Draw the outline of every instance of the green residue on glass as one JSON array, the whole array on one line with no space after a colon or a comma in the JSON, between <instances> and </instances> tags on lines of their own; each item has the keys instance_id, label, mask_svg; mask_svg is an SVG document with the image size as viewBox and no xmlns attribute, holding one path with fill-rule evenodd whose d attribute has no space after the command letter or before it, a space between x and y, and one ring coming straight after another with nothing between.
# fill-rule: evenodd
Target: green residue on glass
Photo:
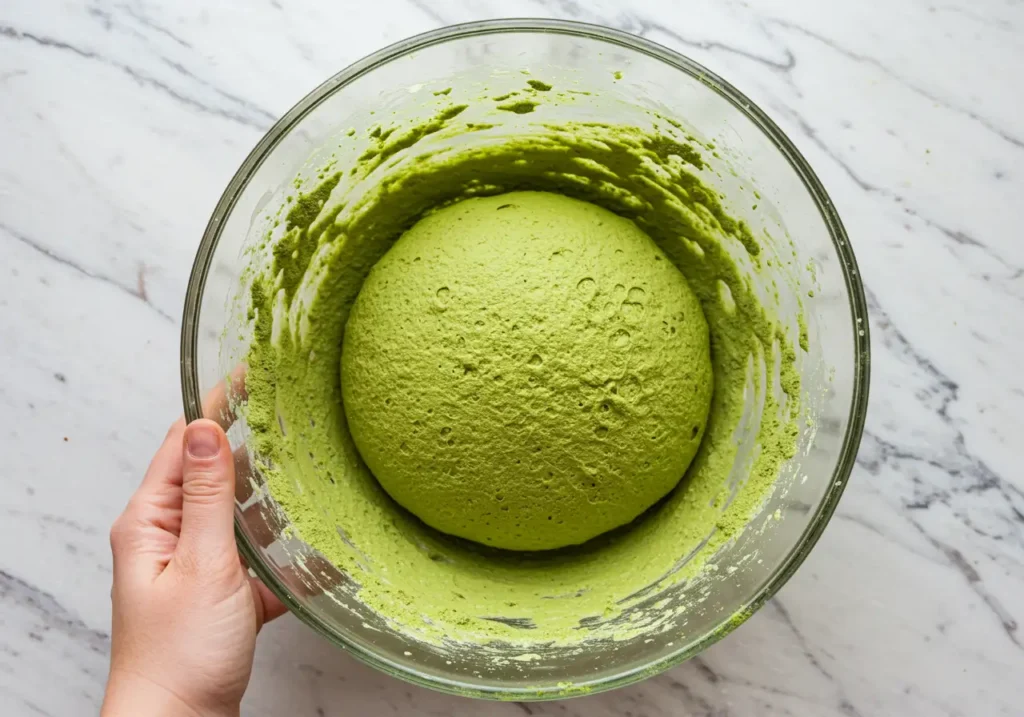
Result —
<instances>
[{"instance_id":1,"label":"green residue on glass","mask_svg":"<svg viewBox=\"0 0 1024 717\"><path fill-rule=\"evenodd\" d=\"M698 169L703 169L705 165L700 153L690 143L680 143L670 138L662 136L657 136L645 140L645 148L656 153L659 157L666 158L670 155L676 155Z\"/></svg>"},{"instance_id":2,"label":"green residue on glass","mask_svg":"<svg viewBox=\"0 0 1024 717\"><path fill-rule=\"evenodd\" d=\"M527 84L533 89L537 91L544 92L550 91L553 87L552 85L536 79L527 80Z\"/></svg>"},{"instance_id":3,"label":"green residue on glass","mask_svg":"<svg viewBox=\"0 0 1024 717\"><path fill-rule=\"evenodd\" d=\"M523 100L517 102L498 105L496 109L517 114L523 114L532 113L540 103L528 100Z\"/></svg>"},{"instance_id":4,"label":"green residue on glass","mask_svg":"<svg viewBox=\"0 0 1024 717\"><path fill-rule=\"evenodd\" d=\"M411 128L399 134L389 141L396 128L392 128L384 132L371 133L371 137L378 141L368 149L359 157L358 162L366 162L372 160L378 165L397 153L415 144L424 137L439 131L445 127L447 123L467 109L468 105L463 104L449 106L440 111L434 118Z\"/></svg>"},{"instance_id":5,"label":"green residue on glass","mask_svg":"<svg viewBox=\"0 0 1024 717\"><path fill-rule=\"evenodd\" d=\"M613 76L615 80L620 80L623 78L623 74L621 70L617 70L613 72Z\"/></svg>"},{"instance_id":6,"label":"green residue on glass","mask_svg":"<svg viewBox=\"0 0 1024 717\"><path fill-rule=\"evenodd\" d=\"M445 96L451 93L452 88L450 87L444 89L433 92L433 96Z\"/></svg>"},{"instance_id":7,"label":"green residue on glass","mask_svg":"<svg viewBox=\"0 0 1024 717\"><path fill-rule=\"evenodd\" d=\"M297 199L286 215L286 229L290 230L299 227L306 227L310 225L319 213L321 209L342 176L340 172L336 172L309 192L299 194Z\"/></svg>"}]
</instances>

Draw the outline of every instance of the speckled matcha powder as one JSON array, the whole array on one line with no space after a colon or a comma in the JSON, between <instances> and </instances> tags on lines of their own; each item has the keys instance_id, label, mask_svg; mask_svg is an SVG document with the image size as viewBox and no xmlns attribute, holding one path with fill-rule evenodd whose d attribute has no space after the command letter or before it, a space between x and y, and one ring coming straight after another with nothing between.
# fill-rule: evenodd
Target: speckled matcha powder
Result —
<instances>
[{"instance_id":1,"label":"speckled matcha powder","mask_svg":"<svg viewBox=\"0 0 1024 717\"><path fill-rule=\"evenodd\" d=\"M319 186L289 201L282 234L270 240L272 260L252 281L250 309L253 337L248 362L246 415L257 465L300 536L353 579L356 598L375 609L394 629L430 644L474 644L497 639L518 644L573 644L596 638L623 639L668 625L686 605L667 612L656 605L620 619L641 598L699 573L714 550L736 536L764 501L784 461L794 455L800 392L793 344L772 312L759 303L746 268L759 269L761 246L744 225L727 216L719 196L697 178L703 167L698 147L670 127L655 130L598 124L531 124L529 134L502 134L500 122L471 125L457 119L465 106L447 102L433 121L408 128L374 128L373 146L353 168L325 167ZM709 327L714 379L713 397L702 441L680 486L634 523L574 548L533 554L494 551L435 532L397 506L375 480L358 455L345 421L339 372L345 323L365 276L390 246L423 216L470 196L493 196L521 190L551 192L587 201L634 222L682 273L702 306ZM756 459L746 468L750 476L733 497L728 479L737 455L737 431L750 385L764 391ZM487 135L488 141L455 149L442 141L469 133ZM594 404L615 403L614 382L594 386ZM374 187L359 196L346 179L373 174ZM753 367L763 362L766 376L779 375L781 398L764 387L765 378ZM422 138L429 137L441 148L417 153ZM680 568L679 561L706 542L702 550Z\"/></svg>"}]
</instances>

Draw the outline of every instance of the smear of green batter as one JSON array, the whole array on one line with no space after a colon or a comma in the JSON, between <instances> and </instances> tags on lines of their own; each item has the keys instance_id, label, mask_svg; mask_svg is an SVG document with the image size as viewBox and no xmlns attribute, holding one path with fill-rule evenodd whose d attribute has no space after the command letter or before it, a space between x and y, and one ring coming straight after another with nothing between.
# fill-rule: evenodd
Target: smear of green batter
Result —
<instances>
[{"instance_id":1,"label":"smear of green batter","mask_svg":"<svg viewBox=\"0 0 1024 717\"><path fill-rule=\"evenodd\" d=\"M499 639L539 653L596 640L623 640L671 629L693 604L658 599L668 588L698 576L716 550L738 535L769 493L782 465L795 451L800 396L795 347L775 315L759 302L749 274L761 267L761 246L745 225L728 215L717 193L700 180L699 151L681 134L604 123L522 124L507 129L500 115L471 127L452 104L431 121L375 137L376 145L334 185L336 174L297 199L283 236L274 237L270 264L260 270L251 288L252 345L248 355L246 415L256 464L299 535L352 579L338 588L340 599L354 598L375 609L393 629L423 643L454 650ZM368 272L399 237L425 215L472 196L494 196L517 191L549 192L590 202L637 224L684 276L700 302L709 327L715 389L702 442L681 485L634 524L573 548L536 554L495 551L434 531L396 505L375 480L356 450L345 419L339 370L346 319ZM741 433L753 429L759 446L740 486L731 483ZM750 421L751 394L761 398ZM776 375L784 395L770 390Z\"/></svg>"},{"instance_id":2,"label":"smear of green batter","mask_svg":"<svg viewBox=\"0 0 1024 717\"><path fill-rule=\"evenodd\" d=\"M498 105L497 109L518 114L525 114L533 112L540 103L529 100L522 100Z\"/></svg>"}]
</instances>

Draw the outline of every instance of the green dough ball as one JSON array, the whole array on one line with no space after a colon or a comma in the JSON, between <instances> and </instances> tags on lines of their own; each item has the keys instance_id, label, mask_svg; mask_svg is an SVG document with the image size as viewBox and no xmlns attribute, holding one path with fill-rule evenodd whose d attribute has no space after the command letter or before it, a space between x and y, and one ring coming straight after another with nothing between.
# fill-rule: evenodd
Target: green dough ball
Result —
<instances>
[{"instance_id":1,"label":"green dough ball","mask_svg":"<svg viewBox=\"0 0 1024 717\"><path fill-rule=\"evenodd\" d=\"M698 300L677 268L637 225L595 205L548 192L520 192L466 200L427 216L406 232L368 274L346 325L341 362L342 396L352 437L369 468L392 498L435 529L491 546L520 550L542 550L577 544L631 521L677 485L698 449L709 410L712 382L708 328Z\"/></svg>"}]
</instances>

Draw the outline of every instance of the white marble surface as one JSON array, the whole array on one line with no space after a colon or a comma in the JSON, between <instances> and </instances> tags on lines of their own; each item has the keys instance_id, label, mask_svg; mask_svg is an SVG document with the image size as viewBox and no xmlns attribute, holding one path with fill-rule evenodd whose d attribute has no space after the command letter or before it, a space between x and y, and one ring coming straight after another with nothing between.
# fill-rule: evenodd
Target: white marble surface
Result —
<instances>
[{"instance_id":1,"label":"white marble surface","mask_svg":"<svg viewBox=\"0 0 1024 717\"><path fill-rule=\"evenodd\" d=\"M814 553L776 599L737 632L696 659L656 679L612 693L563 703L498 705L451 698L406 685L361 666L287 617L265 630L244 712L253 715L633 715L1007 715L1024 713L1024 480L1020 471L1024 426L1024 92L1024 5L1017 0L712 1L432 0L239 0L229 2L3 0L0 7L0 715L95 714L101 698L108 650L110 561L106 534L180 406L177 374L179 315L193 253L212 208L233 171L274 119L325 77L385 43L443 24L495 16L555 16L588 20L626 29L676 48L728 78L769 112L808 157L830 192L849 230L869 292L874 353L871 410L859 461L837 514Z\"/></svg>"}]
</instances>

